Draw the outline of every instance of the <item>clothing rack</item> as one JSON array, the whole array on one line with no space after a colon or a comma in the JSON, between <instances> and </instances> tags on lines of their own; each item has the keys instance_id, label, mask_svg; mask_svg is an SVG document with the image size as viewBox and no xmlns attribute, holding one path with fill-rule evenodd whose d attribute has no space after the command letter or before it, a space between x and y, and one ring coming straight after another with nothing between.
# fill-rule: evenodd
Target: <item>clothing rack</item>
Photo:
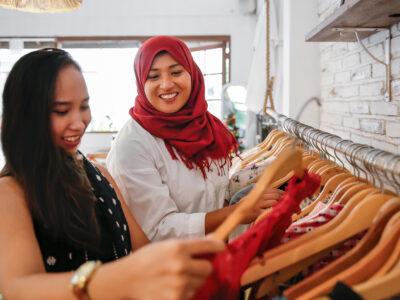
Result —
<instances>
[{"instance_id":1,"label":"clothing rack","mask_svg":"<svg viewBox=\"0 0 400 300\"><path fill-rule=\"evenodd\" d=\"M362 177L383 190L391 190L399 195L400 181L400 156L363 144L354 143L350 140L345 140L337 136L309 126L278 113L271 109L267 109L266 113L275 120L281 130L287 133L302 143L303 146L314 152L317 152L326 156L326 158L333 160L334 162L350 171L359 178Z\"/></svg>"}]
</instances>

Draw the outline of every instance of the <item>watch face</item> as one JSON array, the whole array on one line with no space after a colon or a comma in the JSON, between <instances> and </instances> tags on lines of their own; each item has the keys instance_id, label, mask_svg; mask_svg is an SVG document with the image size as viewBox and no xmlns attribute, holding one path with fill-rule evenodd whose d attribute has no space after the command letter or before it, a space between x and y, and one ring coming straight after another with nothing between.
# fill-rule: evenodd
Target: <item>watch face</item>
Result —
<instances>
[{"instance_id":1,"label":"watch face","mask_svg":"<svg viewBox=\"0 0 400 300\"><path fill-rule=\"evenodd\" d=\"M99 265L100 263L97 261L88 261L81 265L75 272L71 280L71 285L76 286L83 289L85 286L89 278L93 272Z\"/></svg>"},{"instance_id":2,"label":"watch face","mask_svg":"<svg viewBox=\"0 0 400 300\"><path fill-rule=\"evenodd\" d=\"M85 263L78 268L79 272L84 276L86 276L90 274L93 270L96 267L97 263L96 261L89 261Z\"/></svg>"}]
</instances>

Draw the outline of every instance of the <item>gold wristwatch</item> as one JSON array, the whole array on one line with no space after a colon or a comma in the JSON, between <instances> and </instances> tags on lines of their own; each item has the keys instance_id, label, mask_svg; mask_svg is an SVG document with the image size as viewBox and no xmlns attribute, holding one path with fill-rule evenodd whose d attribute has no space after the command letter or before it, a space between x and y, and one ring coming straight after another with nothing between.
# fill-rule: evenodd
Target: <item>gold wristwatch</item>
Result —
<instances>
[{"instance_id":1,"label":"gold wristwatch","mask_svg":"<svg viewBox=\"0 0 400 300\"><path fill-rule=\"evenodd\" d=\"M72 291L78 300L91 300L87 292L87 287L88 283L95 272L101 264L101 261L97 260L98 261L88 261L82 264L75 272L71 280L71 287Z\"/></svg>"}]
</instances>

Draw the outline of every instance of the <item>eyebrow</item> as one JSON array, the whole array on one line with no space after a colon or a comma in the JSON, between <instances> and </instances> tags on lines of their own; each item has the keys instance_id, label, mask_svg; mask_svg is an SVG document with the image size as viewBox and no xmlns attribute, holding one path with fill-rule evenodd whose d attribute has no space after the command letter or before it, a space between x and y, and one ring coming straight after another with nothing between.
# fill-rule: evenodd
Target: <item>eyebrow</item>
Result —
<instances>
[{"instance_id":1,"label":"eyebrow","mask_svg":"<svg viewBox=\"0 0 400 300\"><path fill-rule=\"evenodd\" d=\"M174 68L178 66L183 66L181 64L177 63L178 64L174 64L168 67L170 69ZM152 71L157 71L160 69L155 68L151 68L149 71L149 72Z\"/></svg>"},{"instance_id":2,"label":"eyebrow","mask_svg":"<svg viewBox=\"0 0 400 300\"><path fill-rule=\"evenodd\" d=\"M54 101L53 105L55 106L58 105L69 105L72 103L68 101ZM86 98L80 102L85 102L89 101L89 98L90 97Z\"/></svg>"}]
</instances>

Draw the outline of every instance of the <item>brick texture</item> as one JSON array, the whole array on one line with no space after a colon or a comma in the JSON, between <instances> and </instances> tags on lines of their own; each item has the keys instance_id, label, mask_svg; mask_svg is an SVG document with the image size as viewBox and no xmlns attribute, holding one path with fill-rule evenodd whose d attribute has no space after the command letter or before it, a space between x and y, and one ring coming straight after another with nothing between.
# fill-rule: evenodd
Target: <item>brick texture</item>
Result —
<instances>
[{"instance_id":1,"label":"brick texture","mask_svg":"<svg viewBox=\"0 0 400 300\"><path fill-rule=\"evenodd\" d=\"M338 42L322 43L320 48L321 54L320 58L321 74L321 92L322 106L320 118L320 129L347 138L359 143L365 144L394 153L400 154L400 23L391 26L391 88L392 98L391 102L385 102L384 94L386 75L384 66L371 58L357 42L349 43ZM371 53L381 60L385 60L385 40L387 36L386 32L378 32L363 40L364 43ZM319 18L321 22L333 13L338 8L338 1L330 0L318 0Z\"/></svg>"}]
</instances>

